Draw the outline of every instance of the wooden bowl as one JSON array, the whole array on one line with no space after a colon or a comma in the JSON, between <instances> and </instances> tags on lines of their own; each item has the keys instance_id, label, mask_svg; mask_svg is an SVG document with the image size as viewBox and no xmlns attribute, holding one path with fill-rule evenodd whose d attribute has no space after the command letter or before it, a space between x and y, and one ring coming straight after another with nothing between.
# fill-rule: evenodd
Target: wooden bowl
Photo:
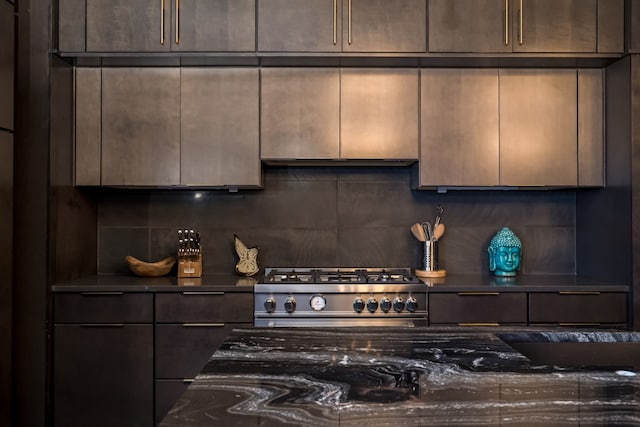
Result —
<instances>
[{"instance_id":1,"label":"wooden bowl","mask_svg":"<svg viewBox=\"0 0 640 427\"><path fill-rule=\"evenodd\" d=\"M170 271L176 261L175 257L171 256L159 261L152 263L142 261L132 256L126 256L125 259L132 273L139 276L148 277L157 277L167 275Z\"/></svg>"}]
</instances>

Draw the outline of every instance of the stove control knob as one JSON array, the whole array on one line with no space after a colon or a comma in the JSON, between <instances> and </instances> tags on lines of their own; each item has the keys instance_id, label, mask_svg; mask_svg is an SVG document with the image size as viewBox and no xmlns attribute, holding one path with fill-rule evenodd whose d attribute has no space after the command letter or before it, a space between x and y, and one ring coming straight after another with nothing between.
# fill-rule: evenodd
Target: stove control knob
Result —
<instances>
[{"instance_id":1,"label":"stove control knob","mask_svg":"<svg viewBox=\"0 0 640 427\"><path fill-rule=\"evenodd\" d=\"M406 309L410 312L414 312L416 311L418 307L418 303L416 298L412 296L409 296L406 303Z\"/></svg>"},{"instance_id":2,"label":"stove control knob","mask_svg":"<svg viewBox=\"0 0 640 427\"><path fill-rule=\"evenodd\" d=\"M392 305L391 301L388 297L384 296L380 301L380 307L382 311L386 313L387 312L391 309Z\"/></svg>"},{"instance_id":3,"label":"stove control knob","mask_svg":"<svg viewBox=\"0 0 640 427\"><path fill-rule=\"evenodd\" d=\"M294 297L293 296L289 296L285 301L284 303L284 307L287 313L292 313L295 311L296 307L296 302Z\"/></svg>"},{"instance_id":4,"label":"stove control knob","mask_svg":"<svg viewBox=\"0 0 640 427\"><path fill-rule=\"evenodd\" d=\"M394 299L393 304L393 309L398 313L403 311L404 307L404 301L402 297L398 296Z\"/></svg>"},{"instance_id":5,"label":"stove control knob","mask_svg":"<svg viewBox=\"0 0 640 427\"><path fill-rule=\"evenodd\" d=\"M364 300L360 297L356 297L356 298L353 303L353 308L355 312L360 313L364 310L365 305Z\"/></svg>"},{"instance_id":6,"label":"stove control knob","mask_svg":"<svg viewBox=\"0 0 640 427\"><path fill-rule=\"evenodd\" d=\"M367 301L366 307L367 305L367 309L370 313L374 313L377 310L378 306L378 301L374 298L376 297L370 297Z\"/></svg>"},{"instance_id":7,"label":"stove control knob","mask_svg":"<svg viewBox=\"0 0 640 427\"><path fill-rule=\"evenodd\" d=\"M276 302L274 298L270 297L264 301L264 308L267 313L272 313L275 311L276 307Z\"/></svg>"}]
</instances>

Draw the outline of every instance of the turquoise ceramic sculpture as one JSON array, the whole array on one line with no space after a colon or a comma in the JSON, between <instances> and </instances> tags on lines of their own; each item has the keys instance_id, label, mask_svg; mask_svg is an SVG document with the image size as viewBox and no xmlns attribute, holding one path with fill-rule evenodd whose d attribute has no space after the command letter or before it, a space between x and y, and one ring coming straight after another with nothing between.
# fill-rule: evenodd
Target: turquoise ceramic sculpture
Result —
<instances>
[{"instance_id":1,"label":"turquoise ceramic sculpture","mask_svg":"<svg viewBox=\"0 0 640 427\"><path fill-rule=\"evenodd\" d=\"M492 239L488 248L489 258L489 269L497 276L516 276L520 266L522 247L520 239L507 227L503 227Z\"/></svg>"}]
</instances>

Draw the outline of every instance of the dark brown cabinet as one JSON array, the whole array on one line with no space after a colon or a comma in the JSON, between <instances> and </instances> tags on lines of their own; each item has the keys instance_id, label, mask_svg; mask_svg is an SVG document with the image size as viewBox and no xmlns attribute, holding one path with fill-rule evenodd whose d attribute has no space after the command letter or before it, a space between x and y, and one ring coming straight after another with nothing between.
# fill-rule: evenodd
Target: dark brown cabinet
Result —
<instances>
[{"instance_id":1,"label":"dark brown cabinet","mask_svg":"<svg viewBox=\"0 0 640 427\"><path fill-rule=\"evenodd\" d=\"M624 50L624 35L622 30L624 18L624 4L621 0L429 0L429 52L442 52L507 53L513 52L530 53L620 53Z\"/></svg>"},{"instance_id":2,"label":"dark brown cabinet","mask_svg":"<svg viewBox=\"0 0 640 427\"><path fill-rule=\"evenodd\" d=\"M274 159L338 159L340 155L339 139L340 135L340 70L332 68L263 68L261 72L261 158L265 160Z\"/></svg>"},{"instance_id":3,"label":"dark brown cabinet","mask_svg":"<svg viewBox=\"0 0 640 427\"><path fill-rule=\"evenodd\" d=\"M87 52L122 53L202 52L255 51L255 0L169 0L163 1L147 0L60 0L58 9L59 43L59 51L72 53Z\"/></svg>"},{"instance_id":4,"label":"dark brown cabinet","mask_svg":"<svg viewBox=\"0 0 640 427\"><path fill-rule=\"evenodd\" d=\"M312 1L290 0L258 0L258 51L266 52L426 52L426 0L320 0Z\"/></svg>"},{"instance_id":5,"label":"dark brown cabinet","mask_svg":"<svg viewBox=\"0 0 640 427\"><path fill-rule=\"evenodd\" d=\"M419 177L420 186L562 186L571 187L604 185L603 78L601 70L535 69L422 69L421 74L421 143Z\"/></svg>"},{"instance_id":6,"label":"dark brown cabinet","mask_svg":"<svg viewBox=\"0 0 640 427\"><path fill-rule=\"evenodd\" d=\"M78 68L76 74L76 162L75 185L138 186L258 187L262 184L259 157L259 93L257 69L220 68L124 67L120 68Z\"/></svg>"},{"instance_id":7,"label":"dark brown cabinet","mask_svg":"<svg viewBox=\"0 0 640 427\"><path fill-rule=\"evenodd\" d=\"M160 186L180 185L180 70L176 68L103 68L102 73L102 131L101 184L109 186L120 186L124 185L141 186L153 185Z\"/></svg>"},{"instance_id":8,"label":"dark brown cabinet","mask_svg":"<svg viewBox=\"0 0 640 427\"><path fill-rule=\"evenodd\" d=\"M451 186L604 186L603 79L602 70L547 69L422 69L421 74L421 148L418 175L418 187Z\"/></svg>"},{"instance_id":9,"label":"dark brown cabinet","mask_svg":"<svg viewBox=\"0 0 640 427\"><path fill-rule=\"evenodd\" d=\"M229 293L221 292L196 291L177 293L156 293L155 338L155 417L156 423L160 422L192 380L207 362L218 346L222 343L233 328L241 326L250 327L253 322L253 292L237 292Z\"/></svg>"},{"instance_id":10,"label":"dark brown cabinet","mask_svg":"<svg viewBox=\"0 0 640 427\"><path fill-rule=\"evenodd\" d=\"M257 69L192 68L183 68L180 72L180 184L190 186L233 186L256 187L261 185L261 172L259 146L259 81Z\"/></svg>"},{"instance_id":11,"label":"dark brown cabinet","mask_svg":"<svg viewBox=\"0 0 640 427\"><path fill-rule=\"evenodd\" d=\"M560 292L539 292L531 293L529 299L529 323L549 323L570 326L606 324L612 324L627 325L628 309L627 292L593 292L571 291L562 291Z\"/></svg>"},{"instance_id":12,"label":"dark brown cabinet","mask_svg":"<svg viewBox=\"0 0 640 427\"><path fill-rule=\"evenodd\" d=\"M110 293L56 294L53 339L53 417L55 426L83 426L89 424L97 426L150 426L153 421L153 305L152 294Z\"/></svg>"},{"instance_id":13,"label":"dark brown cabinet","mask_svg":"<svg viewBox=\"0 0 640 427\"><path fill-rule=\"evenodd\" d=\"M527 294L523 292L508 292L474 291L470 292L429 293L428 297L429 311L429 324L456 324L462 326L497 326L503 324L527 324Z\"/></svg>"},{"instance_id":14,"label":"dark brown cabinet","mask_svg":"<svg viewBox=\"0 0 640 427\"><path fill-rule=\"evenodd\" d=\"M434 69L421 69L421 143L419 171L421 185L426 186L454 185L459 186L490 186L499 184L500 161L499 154L499 85L498 70L490 69Z\"/></svg>"},{"instance_id":15,"label":"dark brown cabinet","mask_svg":"<svg viewBox=\"0 0 640 427\"><path fill-rule=\"evenodd\" d=\"M543 186L547 185L570 186L577 186L577 154L578 150L577 135L577 70L527 69L502 69L500 73L500 179L501 185L524 186Z\"/></svg>"},{"instance_id":16,"label":"dark brown cabinet","mask_svg":"<svg viewBox=\"0 0 640 427\"><path fill-rule=\"evenodd\" d=\"M0 129L13 130L14 126L14 116L13 112L14 94L14 8L13 4L6 1L0 1L0 41L0 81L0 112Z\"/></svg>"},{"instance_id":17,"label":"dark brown cabinet","mask_svg":"<svg viewBox=\"0 0 640 427\"><path fill-rule=\"evenodd\" d=\"M418 158L418 106L419 90L417 69L323 69L304 69L263 69L261 107L262 150L261 155L264 160L293 159L370 159L401 160Z\"/></svg>"}]
</instances>

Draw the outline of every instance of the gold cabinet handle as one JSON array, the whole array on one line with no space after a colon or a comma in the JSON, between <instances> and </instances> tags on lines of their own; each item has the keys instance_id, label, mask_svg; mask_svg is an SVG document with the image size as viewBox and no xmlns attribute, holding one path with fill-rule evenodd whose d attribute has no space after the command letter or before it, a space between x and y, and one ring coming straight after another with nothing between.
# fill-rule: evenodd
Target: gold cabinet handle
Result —
<instances>
[{"instance_id":1,"label":"gold cabinet handle","mask_svg":"<svg viewBox=\"0 0 640 427\"><path fill-rule=\"evenodd\" d=\"M466 327L483 326L500 326L500 324L496 322L465 322L461 323L458 323L458 326Z\"/></svg>"},{"instance_id":2,"label":"gold cabinet handle","mask_svg":"<svg viewBox=\"0 0 640 427\"><path fill-rule=\"evenodd\" d=\"M505 14L504 13L505 19L505 33L504 42L505 46L509 46L509 4L510 0L505 0L504 2Z\"/></svg>"},{"instance_id":3,"label":"gold cabinet handle","mask_svg":"<svg viewBox=\"0 0 640 427\"><path fill-rule=\"evenodd\" d=\"M337 45L337 16L338 12L337 7L338 7L337 2L337 0L333 0L333 45Z\"/></svg>"},{"instance_id":4,"label":"gold cabinet handle","mask_svg":"<svg viewBox=\"0 0 640 427\"><path fill-rule=\"evenodd\" d=\"M600 292L596 291L561 291L557 293L560 295L600 295Z\"/></svg>"},{"instance_id":5,"label":"gold cabinet handle","mask_svg":"<svg viewBox=\"0 0 640 427\"><path fill-rule=\"evenodd\" d=\"M497 296L501 294L498 292L459 292L458 295L461 296Z\"/></svg>"},{"instance_id":6,"label":"gold cabinet handle","mask_svg":"<svg viewBox=\"0 0 640 427\"><path fill-rule=\"evenodd\" d=\"M599 322L560 322L556 324L559 326L563 326L567 327L572 326L599 326L603 325Z\"/></svg>"},{"instance_id":7,"label":"gold cabinet handle","mask_svg":"<svg viewBox=\"0 0 640 427\"><path fill-rule=\"evenodd\" d=\"M352 0L348 0L348 44L351 45L352 43Z\"/></svg>"},{"instance_id":8,"label":"gold cabinet handle","mask_svg":"<svg viewBox=\"0 0 640 427\"><path fill-rule=\"evenodd\" d=\"M524 41L523 32L524 32L523 25L523 0L520 0L519 3L519 45L523 45Z\"/></svg>"},{"instance_id":9,"label":"gold cabinet handle","mask_svg":"<svg viewBox=\"0 0 640 427\"><path fill-rule=\"evenodd\" d=\"M180 45L180 0L176 0L176 8L175 29L176 33L175 36L175 41L176 45Z\"/></svg>"},{"instance_id":10,"label":"gold cabinet handle","mask_svg":"<svg viewBox=\"0 0 640 427\"><path fill-rule=\"evenodd\" d=\"M182 326L183 327L224 327L226 323L183 323Z\"/></svg>"},{"instance_id":11,"label":"gold cabinet handle","mask_svg":"<svg viewBox=\"0 0 640 427\"><path fill-rule=\"evenodd\" d=\"M161 15L160 18L160 44L164 46L165 44L165 30L164 26L165 8L165 0L160 0Z\"/></svg>"},{"instance_id":12,"label":"gold cabinet handle","mask_svg":"<svg viewBox=\"0 0 640 427\"><path fill-rule=\"evenodd\" d=\"M216 291L192 291L190 292L182 292L182 294L186 296L189 295L224 295L225 293L226 292Z\"/></svg>"}]
</instances>

